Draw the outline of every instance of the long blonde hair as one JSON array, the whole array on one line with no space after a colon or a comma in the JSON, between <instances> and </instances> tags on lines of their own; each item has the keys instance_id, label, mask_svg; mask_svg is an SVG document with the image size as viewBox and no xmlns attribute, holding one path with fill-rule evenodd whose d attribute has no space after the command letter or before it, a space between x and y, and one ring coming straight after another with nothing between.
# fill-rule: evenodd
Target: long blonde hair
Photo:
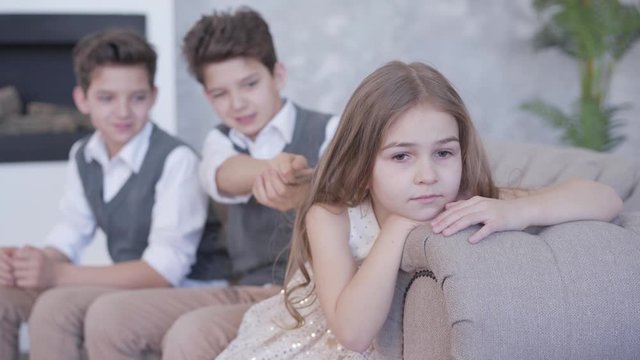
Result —
<instances>
[{"instance_id":1,"label":"long blonde hair","mask_svg":"<svg viewBox=\"0 0 640 360\"><path fill-rule=\"evenodd\" d=\"M459 194L463 197L480 196L497 198L498 192L493 183L485 153L462 99L445 77L432 67L421 63L406 64L395 60L379 68L364 79L355 91L348 102L333 139L320 160L310 186L310 191L297 213L285 280L285 305L299 327L305 321L295 305L309 296L311 292L294 295L297 291L301 291L311 284L311 277L305 264L313 261L304 219L313 204L326 204L354 207L369 197L367 186L371 178L375 159L388 128L402 114L417 105L425 103L453 116L458 126L463 168ZM304 278L303 282L291 283L292 277L299 270Z\"/></svg>"}]
</instances>

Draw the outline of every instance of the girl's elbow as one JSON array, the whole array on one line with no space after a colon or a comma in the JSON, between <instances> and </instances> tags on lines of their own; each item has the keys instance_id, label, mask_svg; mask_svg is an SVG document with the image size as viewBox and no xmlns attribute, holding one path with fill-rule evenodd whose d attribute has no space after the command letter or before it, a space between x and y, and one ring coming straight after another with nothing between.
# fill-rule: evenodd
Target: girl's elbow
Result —
<instances>
[{"instance_id":1,"label":"girl's elbow","mask_svg":"<svg viewBox=\"0 0 640 360\"><path fill-rule=\"evenodd\" d=\"M610 221L616 217L623 209L624 205L623 201L617 193L613 188L607 185L602 184L603 188L605 188L601 191L602 197L601 195L600 201L602 209L601 220L606 221Z\"/></svg>"},{"instance_id":2,"label":"girl's elbow","mask_svg":"<svg viewBox=\"0 0 640 360\"><path fill-rule=\"evenodd\" d=\"M338 341L342 346L351 351L360 353L364 352L369 349L371 345L371 341L369 339L368 341L363 339L338 339Z\"/></svg>"},{"instance_id":3,"label":"girl's elbow","mask_svg":"<svg viewBox=\"0 0 640 360\"><path fill-rule=\"evenodd\" d=\"M613 196L612 194L611 205L611 212L608 221L609 221L616 217L619 213L623 211L624 205L623 201L613 189L612 188Z\"/></svg>"},{"instance_id":4,"label":"girl's elbow","mask_svg":"<svg viewBox=\"0 0 640 360\"><path fill-rule=\"evenodd\" d=\"M345 348L351 351L358 352L363 352L369 349L373 340L373 339L363 336L362 332L354 331L348 331L346 328L342 331L338 330L334 332L337 341Z\"/></svg>"}]
</instances>

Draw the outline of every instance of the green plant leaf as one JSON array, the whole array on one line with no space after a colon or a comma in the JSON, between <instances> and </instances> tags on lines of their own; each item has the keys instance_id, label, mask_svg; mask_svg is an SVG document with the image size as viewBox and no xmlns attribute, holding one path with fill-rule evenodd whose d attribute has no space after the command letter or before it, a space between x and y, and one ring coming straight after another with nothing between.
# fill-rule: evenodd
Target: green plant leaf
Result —
<instances>
[{"instance_id":1,"label":"green plant leaf","mask_svg":"<svg viewBox=\"0 0 640 360\"><path fill-rule=\"evenodd\" d=\"M640 8L634 6L621 4L619 0L533 0L533 6L538 12L542 21L542 26L533 39L534 46L539 49L553 47L557 48L576 59L581 78L580 94L570 113L565 113L558 108L537 99L522 104L521 109L535 114L544 119L553 126L564 130L563 140L570 144L602 151L612 149L623 141L626 137L617 131L626 123L616 117L626 105L609 106L604 103L616 62L620 60L626 52L640 37Z\"/></svg>"},{"instance_id":2,"label":"green plant leaf","mask_svg":"<svg viewBox=\"0 0 640 360\"><path fill-rule=\"evenodd\" d=\"M549 104L541 100L537 99L531 101L525 102L520 105L520 109L527 111L549 122L554 127L562 129L566 129L572 124L571 118L564 114L564 113L561 109L554 105Z\"/></svg>"}]
</instances>

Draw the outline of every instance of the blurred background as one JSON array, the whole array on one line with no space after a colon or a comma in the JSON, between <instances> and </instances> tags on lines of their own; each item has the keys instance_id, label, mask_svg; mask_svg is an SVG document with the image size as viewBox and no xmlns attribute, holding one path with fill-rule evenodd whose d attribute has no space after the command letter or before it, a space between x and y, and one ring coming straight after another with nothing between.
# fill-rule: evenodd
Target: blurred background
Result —
<instances>
[{"instance_id":1,"label":"blurred background","mask_svg":"<svg viewBox=\"0 0 640 360\"><path fill-rule=\"evenodd\" d=\"M389 60L420 61L433 65L452 81L465 101L480 133L486 138L554 144L565 144L566 131L555 127L545 117L561 123L583 110L592 108L589 117L600 119L602 114L613 114L618 127L606 127L596 135L612 130L615 135L627 135L625 140L608 151L635 158L640 151L640 45L636 24L640 0L621 0L627 12L623 13L609 7L597 14L573 13L566 15L558 4L619 4L616 0L587 1L579 0L404 0L372 1L313 0L297 1L269 0L232 1L228 0L111 0L107 2L89 2L81 0L0 0L0 88L11 86L1 80L6 74L18 80L52 64L55 56L37 52L44 49L54 50L64 62L59 70L48 70L34 79L33 84L37 90L50 90L70 106L73 82L70 50L79 35L97 27L131 22L154 44L160 56L156 80L160 93L152 114L154 121L166 130L179 136L199 150L208 131L219 122L204 97L200 85L189 75L180 50L183 36L202 15L247 5L261 13L270 25L279 59L288 68L288 82L283 94L304 106L336 114L340 113L352 92L364 76ZM58 204L64 183L67 147L55 158L46 160L42 157L21 159L27 138L0 134L0 158L11 155L10 161L0 161L0 245L17 245L36 242L43 238L56 221ZM563 37L567 24L562 19L579 19L572 26L584 30L591 41L584 44ZM103 243L95 242L86 256L88 262L105 262ZM33 57L5 66L9 51L25 49ZM64 111L54 110L62 115L61 128L81 129ZM547 27L546 48L538 49L536 35ZM602 54L612 43L615 52L577 62L577 56ZM41 44L35 29L52 38ZM38 61L40 65L24 70L18 66ZM530 103L528 112L520 105L537 99L544 102ZM30 24L23 17L11 20L16 15L34 17ZM592 85L586 92L583 84L588 78ZM66 82L51 79L66 74ZM38 140L28 147L39 147L43 142ZM593 71L586 75L580 63ZM40 156L53 154L45 147ZM613 112L610 106L627 105ZM630 29L631 36L619 35ZM606 36L605 30L613 32L615 36Z\"/></svg>"},{"instance_id":2,"label":"blurred background","mask_svg":"<svg viewBox=\"0 0 640 360\"><path fill-rule=\"evenodd\" d=\"M287 66L289 79L285 94L302 105L333 113L340 113L352 92L365 75L389 60L420 61L433 65L452 81L466 103L478 129L484 137L546 143L561 143L563 131L554 127L542 118L519 108L523 102L539 98L568 112L580 94L581 76L577 61L557 47L536 50L534 38L554 9L546 8L539 12L534 6L555 1L509 0L435 0L351 1L329 0L286 1L276 0L234 1L207 1L199 0L178 4L176 8L176 27L179 41L201 14L208 14L215 10L227 10L245 4L259 11L270 25L279 58ZM636 41L615 66L606 100L609 104L629 104L628 108L619 111L616 117L627 121L618 131L627 135L627 140L612 150L616 153L631 155L640 153L640 41ZM181 57L178 61L178 133L199 149L207 130L218 121L202 96L201 89L187 73ZM621 1L638 10L640 1Z\"/></svg>"},{"instance_id":3,"label":"blurred background","mask_svg":"<svg viewBox=\"0 0 640 360\"><path fill-rule=\"evenodd\" d=\"M114 0L99 2L80 0L0 0L0 205L0 246L36 243L48 233L58 217L58 202L63 190L68 149L73 140L87 132L86 122L68 113L73 83L70 50L77 38L90 29L117 24L135 24L155 46L159 54L156 82L161 93L152 113L155 122L199 150L208 131L219 122L203 96L201 87L188 73L180 49L183 36L202 15L246 5L259 11L270 25L279 59L289 71L284 95L309 108L339 114L358 83L372 71L389 60L420 61L433 65L452 81L461 94L481 135L486 138L554 144L568 144L583 141L601 150L636 158L640 151L640 44L637 20L640 0L419 0L355 1L333 0L286 1L282 0ZM34 77L31 89L49 91L49 98L61 98L63 110L39 103L32 121L15 120L5 109L15 108L17 92L4 79L11 78L23 81L27 75ZM96 264L108 263L103 235L99 234L84 255L83 263ZM16 128L40 130L52 131L73 130L73 134L15 135ZM580 11L579 4L600 3L606 9L596 13ZM32 57L11 62L13 51L27 54ZM58 119L45 124L36 121L45 113ZM33 94L23 91L19 108ZM38 147L38 155L25 155L25 150ZM44 144L64 144L55 152ZM31 17L31 22L15 19L15 15ZM56 58L60 68L48 69ZM579 29L578 33L567 35L567 29ZM585 127L575 127L588 117ZM46 40L37 38L39 33L50 37ZM570 10L557 5L572 4ZM37 52L51 49L55 54ZM620 134L627 137L615 143ZM527 101L528 112L521 107ZM626 6L621 12L617 4ZM543 29L546 36L537 36Z\"/></svg>"}]
</instances>

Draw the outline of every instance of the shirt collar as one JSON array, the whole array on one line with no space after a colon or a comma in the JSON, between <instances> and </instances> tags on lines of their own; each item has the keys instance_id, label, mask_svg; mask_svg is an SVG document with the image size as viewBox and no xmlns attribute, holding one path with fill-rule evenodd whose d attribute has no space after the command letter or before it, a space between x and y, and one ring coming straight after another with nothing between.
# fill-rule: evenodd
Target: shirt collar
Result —
<instances>
[{"instance_id":1,"label":"shirt collar","mask_svg":"<svg viewBox=\"0 0 640 360\"><path fill-rule=\"evenodd\" d=\"M267 123L263 129L259 131L254 141L242 133L232 128L229 133L230 140L243 149L249 148L249 144L260 142L261 138L264 138L266 134L275 132L287 145L292 141L296 120L296 111L292 102L285 99L282 107L278 113Z\"/></svg>"},{"instance_id":2,"label":"shirt collar","mask_svg":"<svg viewBox=\"0 0 640 360\"><path fill-rule=\"evenodd\" d=\"M92 135L88 142L84 153L85 161L89 162L95 159L103 168L116 161L120 161L126 165L132 171L136 173L139 172L150 143L150 139L153 127L150 121L132 138L125 145L112 159L109 159L106 145L101 133L97 131Z\"/></svg>"}]
</instances>

